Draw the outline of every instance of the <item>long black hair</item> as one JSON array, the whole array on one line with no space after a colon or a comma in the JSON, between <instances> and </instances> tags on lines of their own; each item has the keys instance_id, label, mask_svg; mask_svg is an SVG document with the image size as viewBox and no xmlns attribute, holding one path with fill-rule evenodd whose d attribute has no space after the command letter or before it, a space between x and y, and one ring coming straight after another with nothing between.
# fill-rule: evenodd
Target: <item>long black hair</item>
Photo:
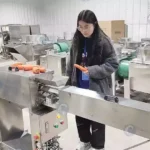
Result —
<instances>
[{"instance_id":1,"label":"long black hair","mask_svg":"<svg viewBox=\"0 0 150 150\"><path fill-rule=\"evenodd\" d=\"M98 23L98 21L96 15L90 10L84 10L80 12L77 19L77 27L73 40L73 44L77 51L78 50L80 49L82 39L84 38L82 34L78 29L79 23L79 21L83 21L87 23L93 24L94 26L94 31L92 35L93 40L93 44L92 49L94 50L97 43L99 41L103 39L103 37L107 37L107 35L103 32Z\"/></svg>"}]
</instances>

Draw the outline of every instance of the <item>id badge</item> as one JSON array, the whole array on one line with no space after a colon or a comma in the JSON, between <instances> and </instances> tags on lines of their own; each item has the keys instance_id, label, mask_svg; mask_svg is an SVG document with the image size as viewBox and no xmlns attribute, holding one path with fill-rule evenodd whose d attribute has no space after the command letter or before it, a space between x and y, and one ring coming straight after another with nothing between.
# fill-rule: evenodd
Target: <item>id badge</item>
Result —
<instances>
[{"instance_id":1,"label":"id badge","mask_svg":"<svg viewBox=\"0 0 150 150\"><path fill-rule=\"evenodd\" d=\"M82 72L82 80L87 81L89 80L89 76L86 74Z\"/></svg>"}]
</instances>

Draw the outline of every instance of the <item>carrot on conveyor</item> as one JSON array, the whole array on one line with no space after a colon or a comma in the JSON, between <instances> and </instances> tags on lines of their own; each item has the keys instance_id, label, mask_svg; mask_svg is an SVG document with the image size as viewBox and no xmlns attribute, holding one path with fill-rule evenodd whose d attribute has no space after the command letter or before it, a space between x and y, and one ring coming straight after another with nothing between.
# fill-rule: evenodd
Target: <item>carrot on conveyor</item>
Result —
<instances>
[{"instance_id":1,"label":"carrot on conveyor","mask_svg":"<svg viewBox=\"0 0 150 150\"><path fill-rule=\"evenodd\" d=\"M40 69L40 73L45 73L46 71L47 70L43 67L38 68Z\"/></svg>"},{"instance_id":2,"label":"carrot on conveyor","mask_svg":"<svg viewBox=\"0 0 150 150\"><path fill-rule=\"evenodd\" d=\"M15 68L20 65L24 65L21 63L17 63L13 64L9 67L13 68L11 69Z\"/></svg>"},{"instance_id":3,"label":"carrot on conveyor","mask_svg":"<svg viewBox=\"0 0 150 150\"><path fill-rule=\"evenodd\" d=\"M32 65L24 65L23 68L24 71L31 71L32 70L34 66Z\"/></svg>"},{"instance_id":4,"label":"carrot on conveyor","mask_svg":"<svg viewBox=\"0 0 150 150\"><path fill-rule=\"evenodd\" d=\"M14 69L15 71L19 71L19 69L17 68L19 65L23 65L23 64L19 62L14 64L13 64L8 67L8 70L11 71Z\"/></svg>"},{"instance_id":5,"label":"carrot on conveyor","mask_svg":"<svg viewBox=\"0 0 150 150\"><path fill-rule=\"evenodd\" d=\"M19 65L16 67L20 70L24 70L24 65Z\"/></svg>"},{"instance_id":6,"label":"carrot on conveyor","mask_svg":"<svg viewBox=\"0 0 150 150\"><path fill-rule=\"evenodd\" d=\"M39 74L40 72L40 68L38 67L33 67L32 71L33 71L34 74Z\"/></svg>"},{"instance_id":7,"label":"carrot on conveyor","mask_svg":"<svg viewBox=\"0 0 150 150\"><path fill-rule=\"evenodd\" d=\"M31 65L27 64L29 65L24 65L21 63L16 63L12 65L8 68L11 72L12 69L15 69L17 71L22 70L27 71L31 71L35 74L44 73L46 72L46 69L44 67L37 65Z\"/></svg>"},{"instance_id":8,"label":"carrot on conveyor","mask_svg":"<svg viewBox=\"0 0 150 150\"><path fill-rule=\"evenodd\" d=\"M74 68L75 67L84 72L85 71L87 71L87 68L80 66L82 65L74 64Z\"/></svg>"},{"instance_id":9,"label":"carrot on conveyor","mask_svg":"<svg viewBox=\"0 0 150 150\"><path fill-rule=\"evenodd\" d=\"M17 63L13 64L12 63L11 67L17 67L19 65L24 65L20 62Z\"/></svg>"},{"instance_id":10,"label":"carrot on conveyor","mask_svg":"<svg viewBox=\"0 0 150 150\"><path fill-rule=\"evenodd\" d=\"M33 70L32 70L34 74L45 73L46 71L47 70L43 67L33 67Z\"/></svg>"},{"instance_id":11,"label":"carrot on conveyor","mask_svg":"<svg viewBox=\"0 0 150 150\"><path fill-rule=\"evenodd\" d=\"M39 65L34 65L34 67L36 67L40 69L40 73L45 73L46 71L47 70L43 67Z\"/></svg>"}]
</instances>

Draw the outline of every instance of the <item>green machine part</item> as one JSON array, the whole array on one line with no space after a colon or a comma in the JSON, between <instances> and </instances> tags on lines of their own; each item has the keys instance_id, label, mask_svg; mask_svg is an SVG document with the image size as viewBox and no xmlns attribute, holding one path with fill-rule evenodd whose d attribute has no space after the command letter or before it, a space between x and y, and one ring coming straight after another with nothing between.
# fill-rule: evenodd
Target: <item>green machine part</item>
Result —
<instances>
[{"instance_id":1,"label":"green machine part","mask_svg":"<svg viewBox=\"0 0 150 150\"><path fill-rule=\"evenodd\" d=\"M129 73L129 65L130 61L128 60L124 60L120 61L119 67L117 73L118 77L125 78L123 79L128 79Z\"/></svg>"},{"instance_id":2,"label":"green machine part","mask_svg":"<svg viewBox=\"0 0 150 150\"><path fill-rule=\"evenodd\" d=\"M63 42L61 43L55 43L53 46L55 50L57 50L58 53L64 52L68 52L69 51L69 47L67 43Z\"/></svg>"},{"instance_id":3,"label":"green machine part","mask_svg":"<svg viewBox=\"0 0 150 150\"><path fill-rule=\"evenodd\" d=\"M116 73L116 77L119 78L124 79L128 79L129 75L129 67L130 61L131 61L135 58L137 57L137 52L135 52L137 51L133 52L129 55L127 55L121 58L120 61L118 69Z\"/></svg>"}]
</instances>

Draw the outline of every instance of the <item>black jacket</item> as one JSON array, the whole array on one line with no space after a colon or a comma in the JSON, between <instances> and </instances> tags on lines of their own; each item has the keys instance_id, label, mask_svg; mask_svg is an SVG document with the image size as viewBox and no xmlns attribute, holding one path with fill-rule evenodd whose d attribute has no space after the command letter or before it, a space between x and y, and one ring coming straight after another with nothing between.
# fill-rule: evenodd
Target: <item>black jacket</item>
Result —
<instances>
[{"instance_id":1,"label":"black jacket","mask_svg":"<svg viewBox=\"0 0 150 150\"><path fill-rule=\"evenodd\" d=\"M112 89L111 91L112 85L111 74L117 70L118 68L118 63L114 48L113 47L110 41L107 37L105 37L101 40L100 40L96 43L96 47L89 58L89 67L88 65L90 87L88 88L91 90L98 91L96 92L107 94L112 94ZM72 45L72 47L70 51L70 57L68 61L67 68L67 74L69 77L69 81L68 79L67 85L77 86L77 78L76 69L74 66L74 64L78 62L77 60L78 56L78 51L74 45Z\"/></svg>"}]
</instances>

